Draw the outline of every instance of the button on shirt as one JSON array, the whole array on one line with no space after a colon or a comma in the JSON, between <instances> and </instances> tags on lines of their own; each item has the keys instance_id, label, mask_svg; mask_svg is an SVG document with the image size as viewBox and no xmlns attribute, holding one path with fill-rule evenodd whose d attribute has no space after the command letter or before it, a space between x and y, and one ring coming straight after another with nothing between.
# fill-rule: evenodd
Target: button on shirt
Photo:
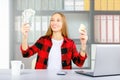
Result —
<instances>
[{"instance_id":1,"label":"button on shirt","mask_svg":"<svg viewBox=\"0 0 120 80\"><path fill-rule=\"evenodd\" d=\"M52 39L52 46L49 54L48 61L48 65L47 69L50 70L61 70L62 69L61 58L61 46L63 42L63 40L58 40Z\"/></svg>"}]
</instances>

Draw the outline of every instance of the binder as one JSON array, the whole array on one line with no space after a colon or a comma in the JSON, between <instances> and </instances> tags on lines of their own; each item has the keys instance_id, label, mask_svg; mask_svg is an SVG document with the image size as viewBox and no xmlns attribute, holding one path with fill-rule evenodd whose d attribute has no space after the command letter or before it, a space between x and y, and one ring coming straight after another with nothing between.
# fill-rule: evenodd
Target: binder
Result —
<instances>
[{"instance_id":1,"label":"binder","mask_svg":"<svg viewBox=\"0 0 120 80\"><path fill-rule=\"evenodd\" d=\"M84 10L89 11L90 9L90 0L84 0Z\"/></svg>"},{"instance_id":2,"label":"binder","mask_svg":"<svg viewBox=\"0 0 120 80\"><path fill-rule=\"evenodd\" d=\"M35 19L35 42L41 35L41 16L36 16Z\"/></svg>"},{"instance_id":3,"label":"binder","mask_svg":"<svg viewBox=\"0 0 120 80\"><path fill-rule=\"evenodd\" d=\"M56 8L56 0L50 0L49 3L49 10L55 10ZM58 2L58 4L59 4L59 3Z\"/></svg>"},{"instance_id":4,"label":"binder","mask_svg":"<svg viewBox=\"0 0 120 80\"><path fill-rule=\"evenodd\" d=\"M101 0L94 0L94 9L97 10L101 10Z\"/></svg>"},{"instance_id":5,"label":"binder","mask_svg":"<svg viewBox=\"0 0 120 80\"><path fill-rule=\"evenodd\" d=\"M114 37L113 34L113 15L107 15L107 42L109 43L113 43L114 38L112 37Z\"/></svg>"},{"instance_id":6,"label":"binder","mask_svg":"<svg viewBox=\"0 0 120 80\"><path fill-rule=\"evenodd\" d=\"M114 0L108 0L108 9L109 11L114 10Z\"/></svg>"},{"instance_id":7,"label":"binder","mask_svg":"<svg viewBox=\"0 0 120 80\"><path fill-rule=\"evenodd\" d=\"M56 0L56 10L62 10L63 8L63 0Z\"/></svg>"},{"instance_id":8,"label":"binder","mask_svg":"<svg viewBox=\"0 0 120 80\"><path fill-rule=\"evenodd\" d=\"M107 19L106 15L101 15L101 18L100 31L101 43L106 43L106 37L107 39L106 33L107 35L106 31Z\"/></svg>"},{"instance_id":9,"label":"binder","mask_svg":"<svg viewBox=\"0 0 120 80\"><path fill-rule=\"evenodd\" d=\"M15 32L17 35L17 42L21 42L21 31L22 21L22 17L20 16L16 16L15 19Z\"/></svg>"},{"instance_id":10,"label":"binder","mask_svg":"<svg viewBox=\"0 0 120 80\"><path fill-rule=\"evenodd\" d=\"M30 32L28 34L28 42L32 43L33 41L34 43L34 39L35 33L34 35L35 29L35 17L32 17L30 27Z\"/></svg>"},{"instance_id":11,"label":"binder","mask_svg":"<svg viewBox=\"0 0 120 80\"><path fill-rule=\"evenodd\" d=\"M64 0L64 9L67 10L74 10L74 0Z\"/></svg>"},{"instance_id":12,"label":"binder","mask_svg":"<svg viewBox=\"0 0 120 80\"><path fill-rule=\"evenodd\" d=\"M28 8L28 1L26 0L21 0L21 8L20 6L21 9L19 10L24 10Z\"/></svg>"},{"instance_id":13,"label":"binder","mask_svg":"<svg viewBox=\"0 0 120 80\"><path fill-rule=\"evenodd\" d=\"M114 0L114 10L116 11L120 11L120 0Z\"/></svg>"},{"instance_id":14,"label":"binder","mask_svg":"<svg viewBox=\"0 0 120 80\"><path fill-rule=\"evenodd\" d=\"M16 3L16 8L18 11L23 9L21 9L22 2L21 1L23 0L17 0Z\"/></svg>"},{"instance_id":15,"label":"binder","mask_svg":"<svg viewBox=\"0 0 120 80\"><path fill-rule=\"evenodd\" d=\"M40 17L42 18L42 35L45 35L47 31L48 27L48 18L49 17L45 16Z\"/></svg>"},{"instance_id":16,"label":"binder","mask_svg":"<svg viewBox=\"0 0 120 80\"><path fill-rule=\"evenodd\" d=\"M101 10L105 11L106 9L107 11L107 0L101 0Z\"/></svg>"},{"instance_id":17,"label":"binder","mask_svg":"<svg viewBox=\"0 0 120 80\"><path fill-rule=\"evenodd\" d=\"M30 0L28 1L29 5L28 4L29 8L34 9L35 9L35 0Z\"/></svg>"},{"instance_id":18,"label":"binder","mask_svg":"<svg viewBox=\"0 0 120 80\"><path fill-rule=\"evenodd\" d=\"M96 15L95 17L94 15L94 33L95 39L94 37L95 41L94 39L95 42L100 42L100 33L101 35L100 30L101 17L100 15Z\"/></svg>"},{"instance_id":19,"label":"binder","mask_svg":"<svg viewBox=\"0 0 120 80\"><path fill-rule=\"evenodd\" d=\"M119 43L120 41L120 37L119 39L120 35L120 16L119 15L115 15L114 18L114 43Z\"/></svg>"},{"instance_id":20,"label":"binder","mask_svg":"<svg viewBox=\"0 0 120 80\"><path fill-rule=\"evenodd\" d=\"M22 17L20 16L16 16L15 19L15 31L20 31L20 29L22 25Z\"/></svg>"},{"instance_id":21,"label":"binder","mask_svg":"<svg viewBox=\"0 0 120 80\"><path fill-rule=\"evenodd\" d=\"M37 11L41 10L41 0L34 0L35 4L34 7L35 5L35 10Z\"/></svg>"},{"instance_id":22,"label":"binder","mask_svg":"<svg viewBox=\"0 0 120 80\"><path fill-rule=\"evenodd\" d=\"M48 10L49 9L48 6L49 8L48 3L50 1L47 0L41 0L41 10Z\"/></svg>"},{"instance_id":23,"label":"binder","mask_svg":"<svg viewBox=\"0 0 120 80\"><path fill-rule=\"evenodd\" d=\"M75 10L84 10L84 0L75 0Z\"/></svg>"}]
</instances>

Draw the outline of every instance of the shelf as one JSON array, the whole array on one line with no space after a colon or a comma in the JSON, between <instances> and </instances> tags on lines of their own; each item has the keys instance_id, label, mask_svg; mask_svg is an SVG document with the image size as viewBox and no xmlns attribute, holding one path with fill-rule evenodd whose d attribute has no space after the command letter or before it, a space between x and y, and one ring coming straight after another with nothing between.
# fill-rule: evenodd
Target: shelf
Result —
<instances>
[{"instance_id":1,"label":"shelf","mask_svg":"<svg viewBox=\"0 0 120 80\"><path fill-rule=\"evenodd\" d=\"M55 12L61 12L67 14L71 14L69 13L74 14L89 14L91 12L87 11L72 11L60 10L39 10L41 11L36 11L35 15L39 15L37 16L44 15L50 15ZM16 11L15 14L17 16L23 15L22 14L23 11L22 10L20 11Z\"/></svg>"},{"instance_id":2,"label":"shelf","mask_svg":"<svg viewBox=\"0 0 120 80\"><path fill-rule=\"evenodd\" d=\"M71 11L76 10L89 10L90 6L90 0L50 0L52 1L48 0L15 0L15 4L14 4L16 7L15 6L16 10L16 11L21 10L28 9L29 8L34 9L38 11L43 10L73 10Z\"/></svg>"},{"instance_id":3,"label":"shelf","mask_svg":"<svg viewBox=\"0 0 120 80\"><path fill-rule=\"evenodd\" d=\"M120 11L94 11L93 14L96 15L120 15Z\"/></svg>"}]
</instances>

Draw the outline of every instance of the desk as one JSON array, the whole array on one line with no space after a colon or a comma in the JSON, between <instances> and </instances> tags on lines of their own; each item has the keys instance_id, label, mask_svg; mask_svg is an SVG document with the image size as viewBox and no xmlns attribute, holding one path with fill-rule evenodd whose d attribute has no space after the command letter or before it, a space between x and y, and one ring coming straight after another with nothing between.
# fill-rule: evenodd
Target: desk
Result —
<instances>
[{"instance_id":1,"label":"desk","mask_svg":"<svg viewBox=\"0 0 120 80\"><path fill-rule=\"evenodd\" d=\"M37 70L27 69L21 71L21 75L19 76L12 76L11 74L11 70L2 70L4 69L0 70L0 80L120 80L120 76L114 76L100 77L93 77L95 78L91 77L78 74L75 73L74 70L64 70L68 73L65 75L58 75L57 76L56 71L41 70Z\"/></svg>"}]
</instances>

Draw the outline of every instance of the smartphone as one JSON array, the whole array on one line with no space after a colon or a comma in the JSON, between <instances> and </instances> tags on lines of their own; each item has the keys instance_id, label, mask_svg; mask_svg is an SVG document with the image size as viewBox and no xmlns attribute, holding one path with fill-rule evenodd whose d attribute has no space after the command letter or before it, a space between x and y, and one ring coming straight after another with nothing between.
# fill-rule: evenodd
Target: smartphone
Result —
<instances>
[{"instance_id":1,"label":"smartphone","mask_svg":"<svg viewBox=\"0 0 120 80\"><path fill-rule=\"evenodd\" d=\"M57 75L66 75L68 73L65 71L61 71L57 72Z\"/></svg>"}]
</instances>

